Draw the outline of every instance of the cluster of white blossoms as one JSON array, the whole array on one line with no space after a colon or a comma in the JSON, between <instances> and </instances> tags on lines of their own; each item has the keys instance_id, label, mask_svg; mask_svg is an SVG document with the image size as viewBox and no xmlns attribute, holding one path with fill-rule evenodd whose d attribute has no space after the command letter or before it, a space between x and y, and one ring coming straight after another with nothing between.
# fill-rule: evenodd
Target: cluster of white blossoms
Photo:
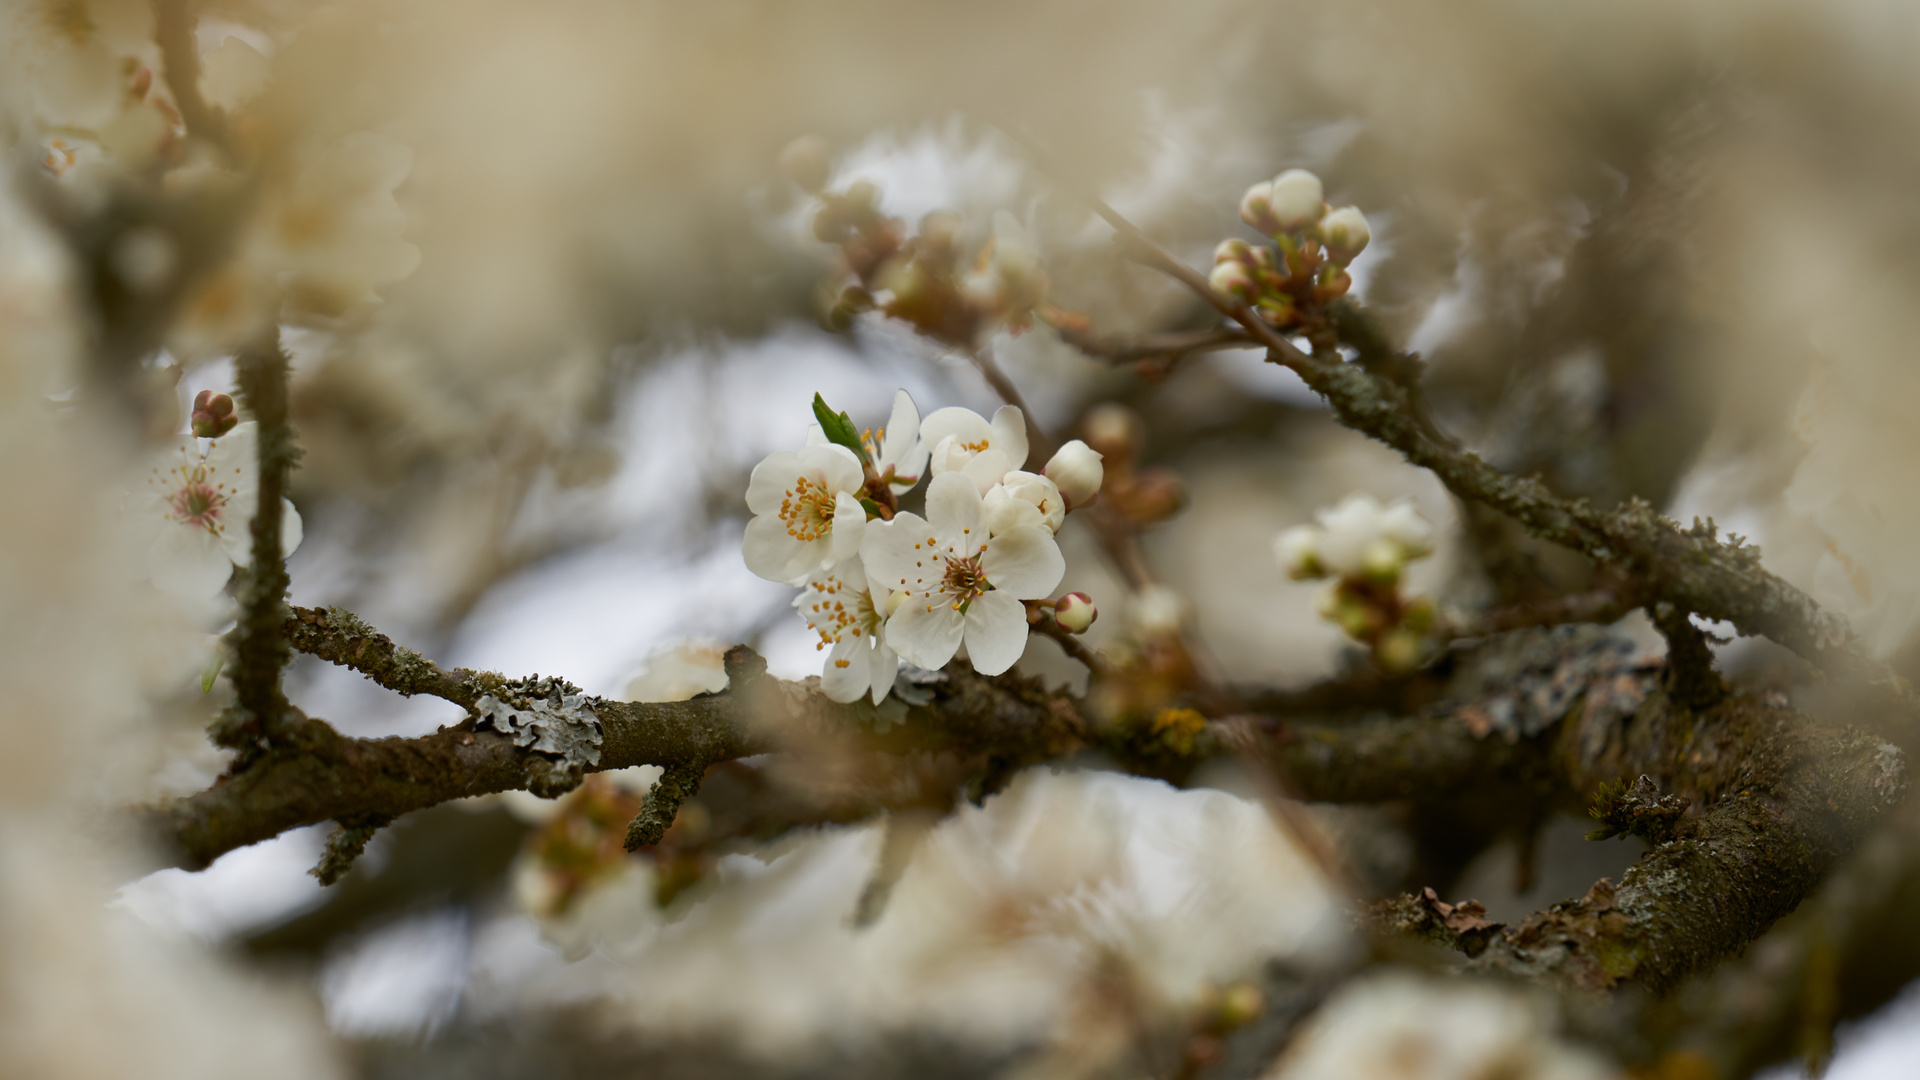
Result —
<instances>
[{"instance_id":1,"label":"cluster of white blossoms","mask_svg":"<svg viewBox=\"0 0 1920 1080\"><path fill-rule=\"evenodd\" d=\"M194 412L195 432L220 432L217 438L183 436L155 458L144 484L131 497L128 508L137 540L144 548L148 572L154 584L168 593L193 601L213 597L225 587L235 565L246 566L251 560L250 524L257 505L257 423L234 423L233 405L225 395L201 394ZM302 539L302 520L290 501L282 500L282 554L292 554Z\"/></svg>"},{"instance_id":2,"label":"cluster of white blossoms","mask_svg":"<svg viewBox=\"0 0 1920 1080\"><path fill-rule=\"evenodd\" d=\"M1418 665L1437 614L1430 598L1405 598L1399 588L1406 565L1433 552L1433 528L1407 500L1384 507L1369 495L1354 494L1337 506L1317 513L1317 524L1297 526L1284 531L1275 539L1274 552L1281 567L1293 580L1335 579L1320 603L1321 614L1341 627L1351 638L1369 645L1377 659L1390 670L1407 671Z\"/></svg>"},{"instance_id":3,"label":"cluster of white blossoms","mask_svg":"<svg viewBox=\"0 0 1920 1080\"><path fill-rule=\"evenodd\" d=\"M795 606L827 654L822 688L833 701L884 700L903 660L923 668L940 669L965 645L971 665L982 674L1000 674L1020 659L1030 626L1026 601L1045 599L1058 585L1066 567L1054 535L1069 511L1093 501L1104 480L1100 455L1078 439L1062 447L1039 474L1023 470L1029 451L1024 418L1017 407L1003 407L990 420L963 408L941 408L922 420L911 397L902 390L884 430L857 432L845 414L834 414L816 395L814 425L802 450L775 452L754 468L746 498L754 517L745 531L744 557L754 574L800 588ZM925 518L897 507L925 476ZM1064 627L1076 623L1086 598L1080 597Z\"/></svg>"},{"instance_id":4,"label":"cluster of white blossoms","mask_svg":"<svg viewBox=\"0 0 1920 1080\"><path fill-rule=\"evenodd\" d=\"M1323 578L1371 578L1383 581L1395 580L1409 562L1433 553L1433 528L1407 500L1384 507L1370 495L1356 493L1337 506L1316 513L1317 524L1292 527L1280 533L1275 542L1275 554L1283 569L1296 581Z\"/></svg>"}]
</instances>

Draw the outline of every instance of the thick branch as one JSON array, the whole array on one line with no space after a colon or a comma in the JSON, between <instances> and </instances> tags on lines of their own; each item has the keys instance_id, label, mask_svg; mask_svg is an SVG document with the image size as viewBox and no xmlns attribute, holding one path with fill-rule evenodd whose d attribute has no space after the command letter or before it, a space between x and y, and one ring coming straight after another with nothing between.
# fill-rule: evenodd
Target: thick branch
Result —
<instances>
[{"instance_id":1,"label":"thick branch","mask_svg":"<svg viewBox=\"0 0 1920 1080\"><path fill-rule=\"evenodd\" d=\"M1811 598L1761 567L1758 548L1719 541L1711 524L1684 531L1638 499L1605 513L1585 501L1564 499L1536 479L1510 476L1438 433L1426 422L1401 383L1364 365L1343 362L1336 352L1309 356L1245 305L1213 290L1205 278L1166 251L1106 204L1094 199L1093 208L1136 248L1145 262L1179 280L1269 351L1269 358L1296 371L1309 386L1326 398L1341 422L1400 451L1410 463L1432 470L1455 495L1489 505L1511 516L1537 536L1571 548L1644 583L1649 594L1685 611L1731 622L1741 633L1767 636L1838 674L1893 695L1910 714L1918 704L1911 686L1884 665L1859 652L1844 619L1822 610Z\"/></svg>"}]
</instances>

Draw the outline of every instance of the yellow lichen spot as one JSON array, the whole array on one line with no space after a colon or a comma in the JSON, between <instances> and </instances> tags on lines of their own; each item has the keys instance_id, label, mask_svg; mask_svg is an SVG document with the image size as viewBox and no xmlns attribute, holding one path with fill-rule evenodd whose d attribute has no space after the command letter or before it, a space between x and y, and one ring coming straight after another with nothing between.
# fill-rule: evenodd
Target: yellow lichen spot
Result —
<instances>
[{"instance_id":1,"label":"yellow lichen spot","mask_svg":"<svg viewBox=\"0 0 1920 1080\"><path fill-rule=\"evenodd\" d=\"M1165 707L1156 713L1150 725L1150 734L1176 753L1186 755L1192 753L1194 738L1204 730L1207 722L1204 716L1192 708L1180 707Z\"/></svg>"}]
</instances>

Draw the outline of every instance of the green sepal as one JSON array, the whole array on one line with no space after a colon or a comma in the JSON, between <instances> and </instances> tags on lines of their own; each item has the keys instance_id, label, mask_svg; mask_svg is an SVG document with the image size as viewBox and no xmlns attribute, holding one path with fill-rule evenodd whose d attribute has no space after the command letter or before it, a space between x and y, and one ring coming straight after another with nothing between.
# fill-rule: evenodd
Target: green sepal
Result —
<instances>
[{"instance_id":1,"label":"green sepal","mask_svg":"<svg viewBox=\"0 0 1920 1080\"><path fill-rule=\"evenodd\" d=\"M224 655L217 654L211 663L203 670L200 680L200 687L203 693L209 693L223 668L225 660Z\"/></svg>"},{"instance_id":2,"label":"green sepal","mask_svg":"<svg viewBox=\"0 0 1920 1080\"><path fill-rule=\"evenodd\" d=\"M874 520L882 517L881 509L878 503L874 500L868 497L863 496L858 500L866 512L869 520Z\"/></svg>"},{"instance_id":3,"label":"green sepal","mask_svg":"<svg viewBox=\"0 0 1920 1080\"><path fill-rule=\"evenodd\" d=\"M863 466L871 465L869 456L856 428L847 413L834 413L817 392L811 406L814 414L828 440L832 443L846 448L854 453Z\"/></svg>"}]
</instances>

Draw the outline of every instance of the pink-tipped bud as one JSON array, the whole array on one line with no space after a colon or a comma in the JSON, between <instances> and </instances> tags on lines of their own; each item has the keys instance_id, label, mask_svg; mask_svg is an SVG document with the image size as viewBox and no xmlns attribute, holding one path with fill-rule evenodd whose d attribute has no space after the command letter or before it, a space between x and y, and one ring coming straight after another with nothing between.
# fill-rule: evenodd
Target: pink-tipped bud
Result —
<instances>
[{"instance_id":1,"label":"pink-tipped bud","mask_svg":"<svg viewBox=\"0 0 1920 1080\"><path fill-rule=\"evenodd\" d=\"M233 401L228 395L215 393L209 390L203 390L195 397L191 420L192 432L196 437L217 438L231 431L238 423Z\"/></svg>"},{"instance_id":2,"label":"pink-tipped bud","mask_svg":"<svg viewBox=\"0 0 1920 1080\"><path fill-rule=\"evenodd\" d=\"M1065 595L1055 602L1055 620L1064 629L1073 634L1084 633L1098 617L1098 609L1086 593L1074 592Z\"/></svg>"},{"instance_id":3,"label":"pink-tipped bud","mask_svg":"<svg viewBox=\"0 0 1920 1080\"><path fill-rule=\"evenodd\" d=\"M1044 468L1044 473L1058 488L1070 509L1086 506L1096 498L1104 481L1103 456L1083 441L1076 439L1064 444L1053 456Z\"/></svg>"},{"instance_id":4,"label":"pink-tipped bud","mask_svg":"<svg viewBox=\"0 0 1920 1080\"><path fill-rule=\"evenodd\" d=\"M1252 246L1245 241L1236 238L1222 241L1215 249L1213 261L1216 265L1231 262L1250 264L1254 258Z\"/></svg>"},{"instance_id":5,"label":"pink-tipped bud","mask_svg":"<svg viewBox=\"0 0 1920 1080\"><path fill-rule=\"evenodd\" d=\"M1274 235L1284 230L1281 221L1275 214L1272 202L1272 182L1264 181L1251 186L1244 195L1240 208L1240 215L1245 222L1263 235Z\"/></svg>"},{"instance_id":6,"label":"pink-tipped bud","mask_svg":"<svg viewBox=\"0 0 1920 1080\"><path fill-rule=\"evenodd\" d=\"M1294 231L1303 229L1319 220L1325 208L1322 183L1315 174L1302 169L1291 169L1280 174L1269 186L1269 207L1280 228L1274 231Z\"/></svg>"},{"instance_id":7,"label":"pink-tipped bud","mask_svg":"<svg viewBox=\"0 0 1920 1080\"><path fill-rule=\"evenodd\" d=\"M1245 264L1230 261L1218 263L1209 276L1209 283L1216 291L1243 302L1251 300L1257 293L1257 284Z\"/></svg>"}]
</instances>

